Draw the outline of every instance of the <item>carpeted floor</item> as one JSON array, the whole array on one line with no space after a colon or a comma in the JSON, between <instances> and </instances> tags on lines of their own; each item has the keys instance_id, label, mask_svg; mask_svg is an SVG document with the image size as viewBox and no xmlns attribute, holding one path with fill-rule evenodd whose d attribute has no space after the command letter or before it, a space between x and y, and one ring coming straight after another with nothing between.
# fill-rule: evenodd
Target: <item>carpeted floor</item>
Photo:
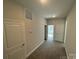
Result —
<instances>
[{"instance_id":1,"label":"carpeted floor","mask_svg":"<svg viewBox=\"0 0 79 59\"><path fill-rule=\"evenodd\" d=\"M53 41L55 42L51 41L47 40L49 41L46 41L35 51L26 59L67 59L65 49L62 44L64 44L59 42Z\"/></svg>"}]
</instances>

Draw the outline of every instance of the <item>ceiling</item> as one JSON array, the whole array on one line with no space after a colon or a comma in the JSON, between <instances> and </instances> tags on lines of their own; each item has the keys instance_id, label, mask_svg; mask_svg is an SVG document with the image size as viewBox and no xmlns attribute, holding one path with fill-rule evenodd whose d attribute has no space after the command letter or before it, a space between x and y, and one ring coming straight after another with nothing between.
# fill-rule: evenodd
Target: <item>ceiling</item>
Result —
<instances>
[{"instance_id":1,"label":"ceiling","mask_svg":"<svg viewBox=\"0 0 79 59\"><path fill-rule=\"evenodd\" d=\"M67 16L72 7L74 2L76 1L74 0L45 0L48 2L44 3L40 3L42 2L39 0L15 0L18 2L23 5L30 10L35 13L36 13L45 18L52 18L54 16L57 18L62 18Z\"/></svg>"}]
</instances>

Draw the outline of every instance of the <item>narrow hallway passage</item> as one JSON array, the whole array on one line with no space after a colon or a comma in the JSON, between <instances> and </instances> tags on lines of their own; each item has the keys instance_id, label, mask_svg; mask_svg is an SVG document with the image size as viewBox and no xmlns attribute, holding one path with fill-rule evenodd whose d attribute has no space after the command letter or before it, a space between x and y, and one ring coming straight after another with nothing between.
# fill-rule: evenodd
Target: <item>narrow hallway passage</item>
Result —
<instances>
[{"instance_id":1,"label":"narrow hallway passage","mask_svg":"<svg viewBox=\"0 0 79 59\"><path fill-rule=\"evenodd\" d=\"M54 42L51 40L52 41L48 40L46 41L35 51L26 59L68 59L66 57L66 53L64 48L62 44L63 43L55 42L54 40Z\"/></svg>"},{"instance_id":2,"label":"narrow hallway passage","mask_svg":"<svg viewBox=\"0 0 79 59\"><path fill-rule=\"evenodd\" d=\"M75 43L76 39L75 41L76 35L75 37L76 33L75 35L76 28L75 30L76 16L75 17L76 13L76 7L75 2L77 1L73 0L3 0L3 6L4 4L3 8L4 10L3 15L4 13L3 18L3 43L4 47L3 51L4 53L3 55L4 59L68 59L66 58L70 59L70 58L73 59L77 59L73 56L76 55L76 41ZM53 28L51 29L49 29L48 28L49 25L53 25ZM72 58L71 58L71 54L72 54ZM51 30L52 30L54 31L52 32ZM65 51L66 48L66 53Z\"/></svg>"}]
</instances>

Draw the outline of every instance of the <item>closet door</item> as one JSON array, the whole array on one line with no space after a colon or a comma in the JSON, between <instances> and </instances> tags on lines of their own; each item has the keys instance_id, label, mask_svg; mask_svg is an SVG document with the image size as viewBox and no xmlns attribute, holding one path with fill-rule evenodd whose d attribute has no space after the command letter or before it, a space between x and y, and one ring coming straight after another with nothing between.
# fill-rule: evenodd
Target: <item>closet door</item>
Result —
<instances>
[{"instance_id":1,"label":"closet door","mask_svg":"<svg viewBox=\"0 0 79 59\"><path fill-rule=\"evenodd\" d=\"M64 20L57 20L55 26L55 40L60 42L64 42L64 29L65 31L64 26Z\"/></svg>"},{"instance_id":2,"label":"closet door","mask_svg":"<svg viewBox=\"0 0 79 59\"><path fill-rule=\"evenodd\" d=\"M26 25L26 35L27 47L27 53L31 53L29 52L31 51L33 46L32 42L33 44L32 32L32 20L28 19L27 18Z\"/></svg>"},{"instance_id":3,"label":"closet door","mask_svg":"<svg viewBox=\"0 0 79 59\"><path fill-rule=\"evenodd\" d=\"M24 25L20 22L13 21L15 22L11 21L4 21L4 27L6 39L3 40L6 41L6 54L8 58L9 59L24 59L25 57L25 50L24 45L25 47L24 40L24 35L25 37L24 30Z\"/></svg>"}]
</instances>

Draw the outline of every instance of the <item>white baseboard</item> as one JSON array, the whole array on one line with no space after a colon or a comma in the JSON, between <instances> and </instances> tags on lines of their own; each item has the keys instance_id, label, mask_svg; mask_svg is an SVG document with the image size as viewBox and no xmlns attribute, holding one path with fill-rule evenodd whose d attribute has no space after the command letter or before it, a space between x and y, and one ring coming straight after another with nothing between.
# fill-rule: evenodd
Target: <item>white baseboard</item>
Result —
<instances>
[{"instance_id":1,"label":"white baseboard","mask_svg":"<svg viewBox=\"0 0 79 59\"><path fill-rule=\"evenodd\" d=\"M66 47L65 46L66 56L67 54L67 59L69 59L68 56L68 52Z\"/></svg>"},{"instance_id":2,"label":"white baseboard","mask_svg":"<svg viewBox=\"0 0 79 59\"><path fill-rule=\"evenodd\" d=\"M44 41L43 41L38 44L37 45L35 48L26 55L26 58L30 56L38 47L44 43Z\"/></svg>"},{"instance_id":3,"label":"white baseboard","mask_svg":"<svg viewBox=\"0 0 79 59\"><path fill-rule=\"evenodd\" d=\"M76 53L73 52L69 53L66 47L65 47L67 58L68 59L76 59Z\"/></svg>"}]
</instances>

